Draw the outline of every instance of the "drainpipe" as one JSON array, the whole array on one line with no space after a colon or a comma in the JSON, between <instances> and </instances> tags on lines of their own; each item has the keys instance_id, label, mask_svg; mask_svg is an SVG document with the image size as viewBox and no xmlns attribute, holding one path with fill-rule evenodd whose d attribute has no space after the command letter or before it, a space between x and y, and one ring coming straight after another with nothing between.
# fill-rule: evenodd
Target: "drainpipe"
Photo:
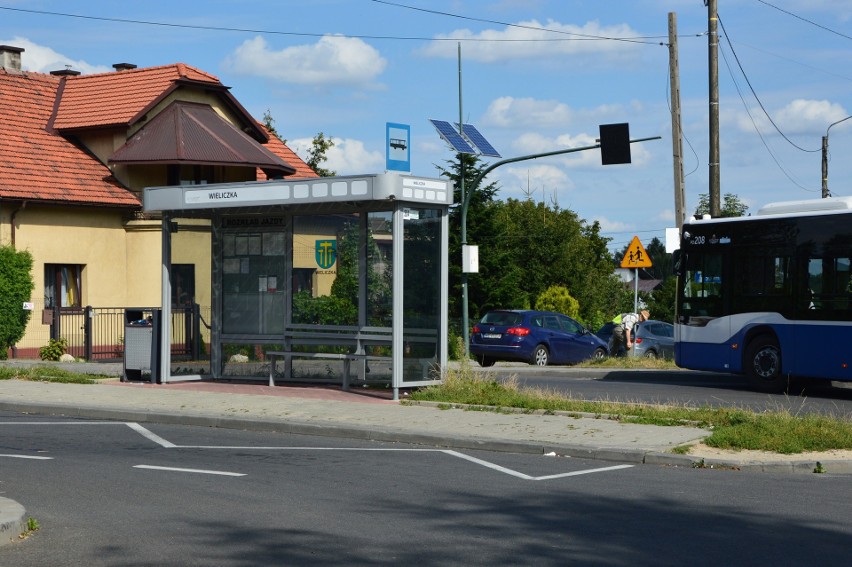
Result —
<instances>
[{"instance_id":1,"label":"drainpipe","mask_svg":"<svg viewBox=\"0 0 852 567\"><path fill-rule=\"evenodd\" d=\"M27 206L27 201L22 201L20 206L11 213L10 218L10 235L11 245L13 249L16 249L16 238L15 219L19 211L23 210Z\"/></svg>"}]
</instances>

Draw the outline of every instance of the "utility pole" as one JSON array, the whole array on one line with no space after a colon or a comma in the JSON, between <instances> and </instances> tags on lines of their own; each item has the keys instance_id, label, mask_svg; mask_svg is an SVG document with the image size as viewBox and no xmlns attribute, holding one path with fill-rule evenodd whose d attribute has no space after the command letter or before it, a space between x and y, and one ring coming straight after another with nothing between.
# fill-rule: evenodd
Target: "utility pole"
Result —
<instances>
[{"instance_id":1,"label":"utility pole","mask_svg":"<svg viewBox=\"0 0 852 567\"><path fill-rule=\"evenodd\" d=\"M826 198L830 196L830 193L828 189L828 141L830 128L851 118L852 116L848 116L829 125L826 131L826 135L822 137L822 198Z\"/></svg>"},{"instance_id":2,"label":"utility pole","mask_svg":"<svg viewBox=\"0 0 852 567\"><path fill-rule=\"evenodd\" d=\"M822 198L827 198L830 194L828 190L828 163L827 159L828 147L828 134L822 137Z\"/></svg>"},{"instance_id":3,"label":"utility pole","mask_svg":"<svg viewBox=\"0 0 852 567\"><path fill-rule=\"evenodd\" d=\"M668 13L668 19L671 98L672 128L672 142L674 177L674 197L676 226L680 231L685 217L685 192L683 170L683 163L680 97L679 66L677 36L677 17L675 13Z\"/></svg>"},{"instance_id":4,"label":"utility pole","mask_svg":"<svg viewBox=\"0 0 852 567\"><path fill-rule=\"evenodd\" d=\"M708 49L709 77L709 195L710 216L714 218L721 216L720 179L719 126L719 95L718 72L718 27L717 0L705 0L708 10Z\"/></svg>"}]
</instances>

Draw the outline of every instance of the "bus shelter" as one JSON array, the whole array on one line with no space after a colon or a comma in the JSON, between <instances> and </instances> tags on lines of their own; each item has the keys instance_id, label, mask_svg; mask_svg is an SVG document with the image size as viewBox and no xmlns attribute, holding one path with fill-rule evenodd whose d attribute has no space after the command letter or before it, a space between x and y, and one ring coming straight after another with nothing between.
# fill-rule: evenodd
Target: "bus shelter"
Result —
<instances>
[{"instance_id":1,"label":"bus shelter","mask_svg":"<svg viewBox=\"0 0 852 567\"><path fill-rule=\"evenodd\" d=\"M344 389L352 381L382 381L391 386L396 400L401 388L439 383L447 362L448 212L454 194L450 181L393 173L380 174L310 179L154 187L144 189L144 211L162 215L162 304L159 374L162 383L188 379L268 378L272 385L278 380L339 377ZM171 305L180 303L190 275L201 282L209 274L209 318L205 343L210 365L197 374L172 372L171 347Z\"/></svg>"}]
</instances>

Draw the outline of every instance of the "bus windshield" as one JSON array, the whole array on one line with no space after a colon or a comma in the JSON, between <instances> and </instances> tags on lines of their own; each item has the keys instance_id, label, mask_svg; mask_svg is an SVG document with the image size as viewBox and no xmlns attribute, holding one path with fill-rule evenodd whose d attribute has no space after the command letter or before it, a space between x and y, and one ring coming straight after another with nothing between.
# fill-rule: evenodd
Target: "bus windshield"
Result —
<instances>
[{"instance_id":1,"label":"bus windshield","mask_svg":"<svg viewBox=\"0 0 852 567\"><path fill-rule=\"evenodd\" d=\"M685 267L681 281L682 287L681 292L683 297L680 308L681 321L687 324L706 324L706 318L718 317L722 315L722 255L718 253L706 253L702 251L691 251L685 258Z\"/></svg>"}]
</instances>

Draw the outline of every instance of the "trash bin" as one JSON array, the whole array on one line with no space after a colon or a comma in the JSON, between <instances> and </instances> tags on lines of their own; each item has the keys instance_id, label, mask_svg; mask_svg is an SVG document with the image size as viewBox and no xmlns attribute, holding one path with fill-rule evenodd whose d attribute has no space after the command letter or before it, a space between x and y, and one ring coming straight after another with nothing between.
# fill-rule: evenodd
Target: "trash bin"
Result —
<instances>
[{"instance_id":1,"label":"trash bin","mask_svg":"<svg viewBox=\"0 0 852 567\"><path fill-rule=\"evenodd\" d=\"M159 328L160 312L159 308L138 308L125 310L124 337L124 370L121 381L141 381L148 377L151 383L159 382L158 376L159 364Z\"/></svg>"}]
</instances>

